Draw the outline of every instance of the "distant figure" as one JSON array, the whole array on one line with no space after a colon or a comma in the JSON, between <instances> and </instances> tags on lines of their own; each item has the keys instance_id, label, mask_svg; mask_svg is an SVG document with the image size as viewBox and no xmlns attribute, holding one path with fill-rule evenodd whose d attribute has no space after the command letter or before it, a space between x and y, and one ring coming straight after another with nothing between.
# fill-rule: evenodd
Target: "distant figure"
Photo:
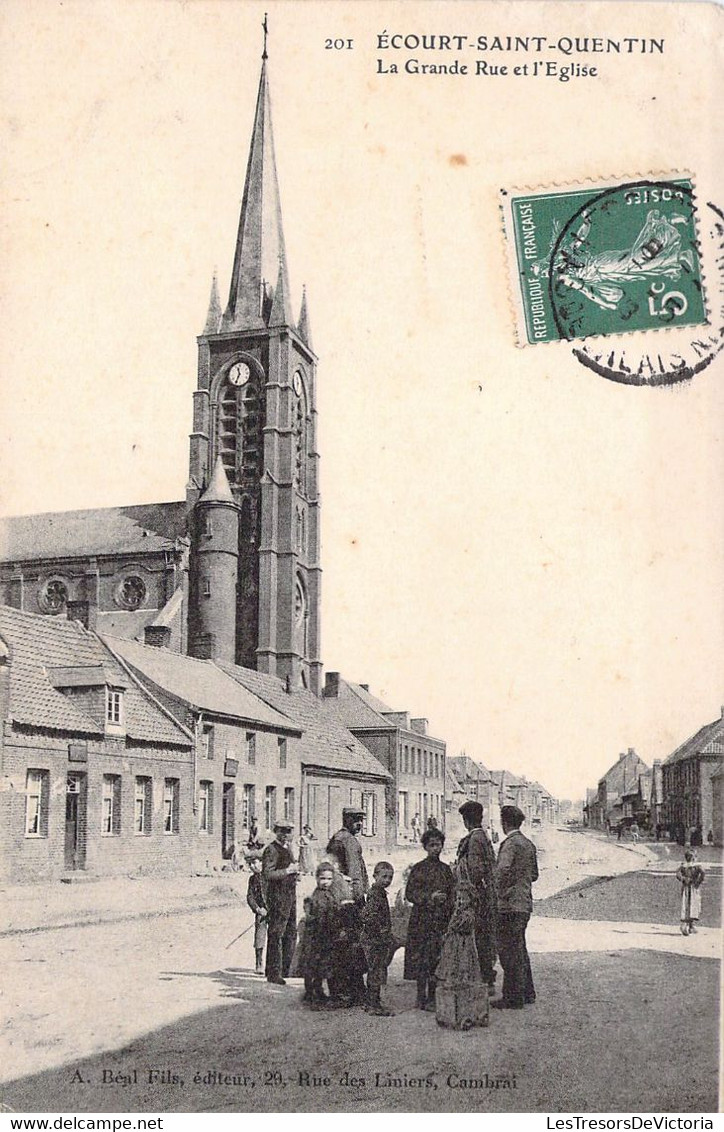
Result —
<instances>
[{"instance_id":1,"label":"distant figure","mask_svg":"<svg viewBox=\"0 0 724 1132\"><path fill-rule=\"evenodd\" d=\"M696 931L695 924L699 920L701 912L701 898L700 889L704 879L704 871L696 862L696 854L690 849L685 849L684 860L677 870L676 876L682 886L680 919L681 923L681 933L686 936Z\"/></svg>"},{"instance_id":2,"label":"distant figure","mask_svg":"<svg viewBox=\"0 0 724 1132\"><path fill-rule=\"evenodd\" d=\"M632 840L637 843L639 840L639 825L635 822L631 825L630 829Z\"/></svg>"},{"instance_id":3,"label":"distant figure","mask_svg":"<svg viewBox=\"0 0 724 1132\"><path fill-rule=\"evenodd\" d=\"M306 876L314 872L314 856L311 842L316 839L310 826L306 824L303 829L298 841L299 849L299 858L300 872Z\"/></svg>"},{"instance_id":4,"label":"distant figure","mask_svg":"<svg viewBox=\"0 0 724 1132\"><path fill-rule=\"evenodd\" d=\"M713 831L710 829L708 832L707 837L707 841L708 845L712 846L714 842L714 838Z\"/></svg>"},{"instance_id":5,"label":"distant figure","mask_svg":"<svg viewBox=\"0 0 724 1132\"><path fill-rule=\"evenodd\" d=\"M419 813L415 813L411 823L413 834L413 842L416 843L420 840L421 822Z\"/></svg>"},{"instance_id":6,"label":"distant figure","mask_svg":"<svg viewBox=\"0 0 724 1132\"><path fill-rule=\"evenodd\" d=\"M247 845L250 850L258 850L263 848L263 843L259 836L259 829L256 817L252 817L249 829L249 833Z\"/></svg>"}]
</instances>

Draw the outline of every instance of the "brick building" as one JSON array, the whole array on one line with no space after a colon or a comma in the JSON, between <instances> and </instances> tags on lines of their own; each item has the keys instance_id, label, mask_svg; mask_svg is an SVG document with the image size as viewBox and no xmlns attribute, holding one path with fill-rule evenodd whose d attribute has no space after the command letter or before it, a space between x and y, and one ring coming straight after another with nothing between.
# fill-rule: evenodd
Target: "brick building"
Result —
<instances>
[{"instance_id":1,"label":"brick building","mask_svg":"<svg viewBox=\"0 0 724 1132\"><path fill-rule=\"evenodd\" d=\"M132 676L95 635L86 631L79 622L24 613L0 607L0 708L2 715L2 740L0 748L0 797L2 840L0 876L9 881L34 881L84 869L99 875L143 869L158 870L190 869L195 832L193 805L194 733L142 690Z\"/></svg>"},{"instance_id":2,"label":"brick building","mask_svg":"<svg viewBox=\"0 0 724 1132\"><path fill-rule=\"evenodd\" d=\"M662 778L664 821L672 835L681 843L691 840L701 843L707 839L710 829L715 836L715 826L720 831L717 844L721 844L721 811L714 808L721 780L714 777L722 770L724 751L724 707L721 716L712 722L705 725L667 757L662 764Z\"/></svg>"},{"instance_id":3,"label":"brick building","mask_svg":"<svg viewBox=\"0 0 724 1132\"><path fill-rule=\"evenodd\" d=\"M394 710L371 694L368 685L348 682L335 672L326 673L322 702L330 715L356 736L390 774L385 806L385 822L389 844L404 843L413 839L413 820L417 813L423 828L430 816L434 816L442 830L445 826L445 784L446 750L444 741L428 735L426 718L410 718L409 712Z\"/></svg>"}]
</instances>

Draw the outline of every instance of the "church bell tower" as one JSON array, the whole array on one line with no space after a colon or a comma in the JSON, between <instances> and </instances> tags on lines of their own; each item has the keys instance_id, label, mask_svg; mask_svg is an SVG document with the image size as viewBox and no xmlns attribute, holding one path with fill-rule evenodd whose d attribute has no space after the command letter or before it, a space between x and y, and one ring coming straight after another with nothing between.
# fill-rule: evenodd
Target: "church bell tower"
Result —
<instances>
[{"instance_id":1,"label":"church bell tower","mask_svg":"<svg viewBox=\"0 0 724 1132\"><path fill-rule=\"evenodd\" d=\"M316 357L312 349L306 294L296 324L292 318L288 272L272 132L265 31L265 44L227 306L222 310L215 277L205 327L198 339L198 376L190 444L190 470L187 490L192 538L188 649L191 655L228 659L231 651L237 664L288 679L292 687L303 686L320 693L319 622L321 577L316 394ZM194 563L217 560L208 555L210 497L216 514L224 516L224 538L228 543L233 502L238 522L236 557L224 546L223 570L207 570L201 583L193 578ZM227 578L231 568L235 575L233 601Z\"/></svg>"}]
</instances>

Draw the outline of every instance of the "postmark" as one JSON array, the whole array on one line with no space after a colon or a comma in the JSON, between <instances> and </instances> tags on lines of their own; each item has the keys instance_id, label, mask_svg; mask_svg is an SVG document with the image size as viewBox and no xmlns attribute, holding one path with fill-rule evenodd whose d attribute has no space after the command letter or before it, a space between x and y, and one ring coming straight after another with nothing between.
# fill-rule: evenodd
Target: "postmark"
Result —
<instances>
[{"instance_id":1,"label":"postmark","mask_svg":"<svg viewBox=\"0 0 724 1132\"><path fill-rule=\"evenodd\" d=\"M513 288L520 344L537 344L706 325L707 317L702 266L698 242L696 205L691 177L681 176L658 179L643 179L548 191L504 191L502 195L506 234L512 247Z\"/></svg>"}]
</instances>

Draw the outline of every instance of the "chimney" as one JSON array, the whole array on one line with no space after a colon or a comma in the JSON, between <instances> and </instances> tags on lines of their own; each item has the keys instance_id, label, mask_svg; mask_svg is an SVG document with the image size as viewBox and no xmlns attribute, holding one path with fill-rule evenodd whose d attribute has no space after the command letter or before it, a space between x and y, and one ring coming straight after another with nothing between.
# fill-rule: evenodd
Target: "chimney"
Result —
<instances>
[{"instance_id":1,"label":"chimney","mask_svg":"<svg viewBox=\"0 0 724 1132\"><path fill-rule=\"evenodd\" d=\"M619 755L619 761L623 760L626 756L626 752L621 752Z\"/></svg>"},{"instance_id":2,"label":"chimney","mask_svg":"<svg viewBox=\"0 0 724 1132\"><path fill-rule=\"evenodd\" d=\"M327 672L325 675L325 682L322 693L323 697L338 698L340 689L340 676L339 672Z\"/></svg>"},{"instance_id":3,"label":"chimney","mask_svg":"<svg viewBox=\"0 0 724 1132\"><path fill-rule=\"evenodd\" d=\"M410 721L410 729L422 735L427 735L428 721L426 718L412 718Z\"/></svg>"},{"instance_id":4,"label":"chimney","mask_svg":"<svg viewBox=\"0 0 724 1132\"><path fill-rule=\"evenodd\" d=\"M633 747L629 747L628 750L628 755L633 756L635 757L636 755L635 749Z\"/></svg>"},{"instance_id":5,"label":"chimney","mask_svg":"<svg viewBox=\"0 0 724 1132\"><path fill-rule=\"evenodd\" d=\"M144 644L151 647L169 649L171 641L171 627L166 625L154 624L144 626Z\"/></svg>"},{"instance_id":6,"label":"chimney","mask_svg":"<svg viewBox=\"0 0 724 1132\"><path fill-rule=\"evenodd\" d=\"M97 620L97 609L95 605L84 599L85 600L68 600L66 607L68 621L79 621L85 629L95 633Z\"/></svg>"}]
</instances>

